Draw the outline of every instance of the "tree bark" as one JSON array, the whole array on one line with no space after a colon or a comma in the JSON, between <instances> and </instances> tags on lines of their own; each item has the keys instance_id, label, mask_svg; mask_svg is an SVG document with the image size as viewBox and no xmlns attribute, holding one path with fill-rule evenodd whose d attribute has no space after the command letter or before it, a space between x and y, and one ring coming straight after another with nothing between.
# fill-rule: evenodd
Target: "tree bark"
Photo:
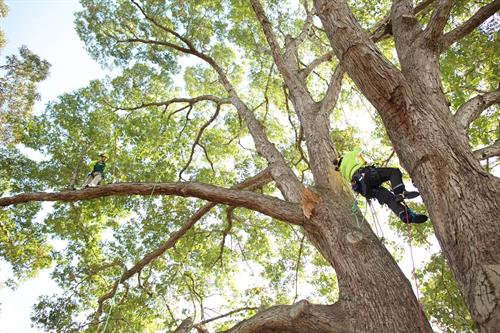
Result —
<instances>
[{"instance_id":1,"label":"tree bark","mask_svg":"<svg viewBox=\"0 0 500 333\"><path fill-rule=\"evenodd\" d=\"M270 46L273 58L291 94L292 103L303 128L316 186L314 190L320 198L309 219L305 218L298 203L304 188L277 148L269 140L262 125L239 96L221 67L210 56L195 49L194 44L150 15L136 2L132 0L146 20L173 38L175 42L141 38L118 39L118 43L137 43L172 49L201 58L216 71L220 82L227 92L228 98L200 96L206 99L232 103L247 126L254 140L257 152L267 160L272 176L286 201L255 193L194 183L137 183L113 184L91 189L53 193L28 193L0 199L0 207L31 201L66 201L87 200L113 195L167 195L192 196L219 203L248 208L289 223L301 225L309 239L336 271L339 283L340 300L334 305L313 305L303 301L293 305L273 307L233 327L229 332L329 332L431 332L431 327L425 318L420 322L418 304L410 284L390 254L377 238L359 211L352 214L353 195L337 172L333 172L331 162L336 153L330 138L328 111L335 103L344 69L379 112L400 159L417 184L430 211L436 233L477 325L485 332L492 332L498 327L500 290L500 232L497 219L500 214L500 181L484 172L467 145L465 136L450 113L441 85L438 56L445 46L477 25L475 20L443 36L442 31L451 8L448 1L443 1L426 33L419 27L411 0L395 0L389 18L402 70L397 69L381 55L368 35L364 32L343 0L314 0L316 9L342 67L332 76L326 98L321 102L314 101L304 82L309 68L301 73L295 55L299 38L293 40L283 54L259 0L252 0L252 5ZM178 99L153 105L167 105L174 102L196 102ZM160 252L162 248L144 259L144 263ZM497 4L478 16L489 15ZM100 303L111 297L109 293L100 298ZM300 35L304 37L308 27L304 26ZM134 267L129 274L137 273ZM382 36L388 32L383 27ZM111 292L116 292L117 282Z\"/></svg>"},{"instance_id":2,"label":"tree bark","mask_svg":"<svg viewBox=\"0 0 500 333\"><path fill-rule=\"evenodd\" d=\"M302 212L299 205L285 201L269 196L248 191L244 191L232 189L228 189L206 184L190 182L178 182L176 183L116 183L82 190L57 192L36 192L20 194L10 197L4 197L0 198L0 206L6 206L34 201L59 201L70 202L74 201L95 199L108 196L119 195L123 196L138 195L150 196L151 195L174 195L186 197L195 197L209 201L228 205L248 208L262 213L269 216L294 224L302 224L304 219Z\"/></svg>"},{"instance_id":3,"label":"tree bark","mask_svg":"<svg viewBox=\"0 0 500 333\"><path fill-rule=\"evenodd\" d=\"M252 0L252 5L271 49L274 60L289 90L293 106L303 128L312 171L317 191L321 199L315 208L313 217L303 225L308 238L335 270L339 281L340 299L337 305L347 317L346 327L353 332L419 332L421 324L428 333L432 329L425 318L422 324L419 319L418 304L410 284L390 254L373 233L361 214L354 217L351 210L354 199L351 192L339 175L333 170L332 161L336 154L330 137L329 118L329 108L325 104L332 106L340 89L340 81L343 75L343 69L336 71L332 79L327 96L322 102L316 103L311 97L304 82L300 80L300 71L296 59L291 55L283 57L269 22L259 1ZM285 55L291 53L288 48L292 41L286 47Z\"/></svg>"},{"instance_id":4,"label":"tree bark","mask_svg":"<svg viewBox=\"0 0 500 333\"><path fill-rule=\"evenodd\" d=\"M352 332L346 325L347 319L341 308L337 304L331 305L314 305L304 300L291 305L274 306L257 314L251 318L241 322L229 330L220 333L307 333L311 332L320 333L343 333Z\"/></svg>"},{"instance_id":5,"label":"tree bark","mask_svg":"<svg viewBox=\"0 0 500 333\"><path fill-rule=\"evenodd\" d=\"M497 221L500 214L500 181L483 170L469 148L465 137L460 131L450 112L441 88L438 61L439 49L430 47L414 19L399 8L393 7L393 30L402 70L398 70L383 57L369 37L362 30L344 1L315 0L315 6L337 57L342 60L347 72L380 114L402 165L407 169L421 193L430 214L437 237L475 322L482 332L495 332L500 326L500 241L500 226ZM403 4L410 1L394 1L395 6Z\"/></svg>"}]
</instances>

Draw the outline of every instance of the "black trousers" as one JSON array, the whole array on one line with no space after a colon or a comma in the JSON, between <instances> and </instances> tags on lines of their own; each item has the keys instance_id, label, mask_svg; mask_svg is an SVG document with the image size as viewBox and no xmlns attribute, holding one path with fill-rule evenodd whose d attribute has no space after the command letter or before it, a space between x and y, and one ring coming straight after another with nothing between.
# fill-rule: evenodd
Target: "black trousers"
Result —
<instances>
[{"instance_id":1,"label":"black trousers","mask_svg":"<svg viewBox=\"0 0 500 333\"><path fill-rule=\"evenodd\" d=\"M405 210L405 206L395 200L396 199L396 195L402 193L405 189L402 179L402 172L397 168L387 168L367 167L356 171L364 174L362 181L364 181L366 185L366 193L360 193L369 199L376 198L381 205L386 204L397 216ZM390 180L392 191L391 191L381 185Z\"/></svg>"}]
</instances>

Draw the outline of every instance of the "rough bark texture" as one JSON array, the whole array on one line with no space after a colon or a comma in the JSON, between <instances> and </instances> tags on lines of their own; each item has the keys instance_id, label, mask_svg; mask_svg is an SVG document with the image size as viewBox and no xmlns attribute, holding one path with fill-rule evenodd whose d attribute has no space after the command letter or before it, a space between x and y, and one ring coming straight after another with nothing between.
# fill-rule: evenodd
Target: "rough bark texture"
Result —
<instances>
[{"instance_id":1,"label":"rough bark texture","mask_svg":"<svg viewBox=\"0 0 500 333\"><path fill-rule=\"evenodd\" d=\"M393 32L402 70L398 70L381 55L372 41L362 30L344 1L315 0L315 5L336 55L341 59L349 75L379 112L400 160L421 192L431 217L439 241L475 322L483 332L495 332L500 326L500 285L498 275L500 268L500 227L498 220L500 213L500 181L483 170L468 146L466 138L457 126L449 110L441 85L438 58L440 50L435 31L428 34L420 29L417 21L412 15L411 1L394 1L392 12Z\"/></svg>"},{"instance_id":2,"label":"rough bark texture","mask_svg":"<svg viewBox=\"0 0 500 333\"><path fill-rule=\"evenodd\" d=\"M57 192L37 192L20 194L15 196L0 198L0 206L5 206L33 201L61 201L68 202L82 200L88 200L115 195L127 196L132 195L174 195L186 197L195 197L214 202L226 204L233 206L245 207L288 222L298 224L302 224L304 217L301 211L300 205L288 202L272 197L248 191L243 191L232 189L227 189L205 184L189 182L179 182L175 183L120 183L112 184L81 190Z\"/></svg>"},{"instance_id":3,"label":"rough bark texture","mask_svg":"<svg viewBox=\"0 0 500 333\"><path fill-rule=\"evenodd\" d=\"M316 65L330 59L329 51L302 70L296 55L298 46L312 24L310 13L298 38L286 37L284 51L273 34L273 28L258 0L250 0L270 47L272 56L290 94L290 100L302 126L315 184L312 205L306 209L306 219L299 204L305 189L274 144L268 139L262 125L239 96L221 67L209 56L196 49L193 43L151 16L136 2L132 1L147 21L171 36L177 43L139 38L117 39L117 43L136 43L163 48L170 48L202 59L215 70L228 97L199 97L221 103L231 103L245 122L254 141L257 152L267 160L271 174L285 200L241 190L227 189L199 183L136 183L114 184L78 191L26 193L0 199L0 207L31 201L66 201L87 200L113 195L166 195L191 196L214 202L251 209L286 222L303 226L307 237L337 272L341 299L334 305L315 305L302 301L290 306L275 306L231 328L227 333L278 332L326 332L432 332L425 317L421 328L416 298L409 282L387 250L374 234L360 213L352 214L353 194L330 163L337 154L330 138L329 113L336 102L345 70L380 113L398 155L420 190L431 215L438 238L475 321L483 332L493 332L499 327L500 309L500 233L498 221L500 214L500 181L484 172L468 146L463 126L498 94L489 95L489 100L473 101L454 118L449 111L439 75L439 55L445 47L475 26L479 17L485 17L498 6L499 0L473 16L473 20L443 36L442 31L451 10L452 1L439 1L428 27L423 31L414 15L432 2L424 1L420 8L413 8L411 0L395 0L390 14L372 37L363 32L344 0L315 0L315 7L331 42L333 51L341 63L331 79L325 98L321 102L314 101L305 84L308 75ZM399 71L379 53L372 39L378 40L389 33L393 33L401 66ZM196 216L157 251L149 254L123 275L124 279L133 275L178 239L195 220ZM99 306L117 290L118 281L109 293L101 297ZM195 103L194 99L176 99L162 104L177 102ZM193 323L189 318L185 326L192 329ZM200 214L212 207L209 203Z\"/></svg>"},{"instance_id":4,"label":"rough bark texture","mask_svg":"<svg viewBox=\"0 0 500 333\"><path fill-rule=\"evenodd\" d=\"M343 333L352 332L348 327L346 317L342 310L337 304L331 305L314 305L304 300L292 305L275 306L259 313L250 319L244 321L229 330L221 333L306 333L310 332L323 333Z\"/></svg>"},{"instance_id":5,"label":"rough bark texture","mask_svg":"<svg viewBox=\"0 0 500 333\"><path fill-rule=\"evenodd\" d=\"M332 160L337 154L330 138L329 117L330 108L340 90L340 84L344 71L338 68L331 80L327 95L323 101L316 103L312 98L304 82L300 80L300 73L297 60L293 54L293 39L286 43L283 57L269 22L259 1L252 0L252 5L273 53L273 58L289 90L293 106L303 127L311 168L314 178L317 192L321 198L314 209L314 215L303 225L308 238L335 269L339 283L340 297L337 305L346 316L346 327L355 332L420 332L418 305L410 284L390 254L373 233L361 215L356 217L352 215L351 209L354 198L337 172L333 171ZM431 332L431 327L424 318L425 331ZM385 281L383 287L380 281Z\"/></svg>"}]
</instances>

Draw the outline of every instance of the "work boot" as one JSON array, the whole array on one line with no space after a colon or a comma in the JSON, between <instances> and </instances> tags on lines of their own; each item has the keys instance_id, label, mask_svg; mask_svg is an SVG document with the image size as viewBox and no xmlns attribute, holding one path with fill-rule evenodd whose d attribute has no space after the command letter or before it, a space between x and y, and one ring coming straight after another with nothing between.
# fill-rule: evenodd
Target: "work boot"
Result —
<instances>
[{"instance_id":1,"label":"work boot","mask_svg":"<svg viewBox=\"0 0 500 333\"><path fill-rule=\"evenodd\" d=\"M409 223L418 224L426 222L429 218L425 215L419 214L415 212L408 208L399 213L399 218L405 223Z\"/></svg>"},{"instance_id":2,"label":"work boot","mask_svg":"<svg viewBox=\"0 0 500 333\"><path fill-rule=\"evenodd\" d=\"M405 199L412 199L417 197L421 194L419 192L415 191L406 191L406 190L401 193L396 195L395 194L395 198L396 202L401 202Z\"/></svg>"}]
</instances>

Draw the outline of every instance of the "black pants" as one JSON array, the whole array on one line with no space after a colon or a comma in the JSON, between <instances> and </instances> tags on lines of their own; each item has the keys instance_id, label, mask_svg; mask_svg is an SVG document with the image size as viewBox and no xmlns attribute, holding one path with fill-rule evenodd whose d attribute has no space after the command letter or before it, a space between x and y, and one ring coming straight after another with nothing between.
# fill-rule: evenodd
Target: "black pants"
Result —
<instances>
[{"instance_id":1,"label":"black pants","mask_svg":"<svg viewBox=\"0 0 500 333\"><path fill-rule=\"evenodd\" d=\"M376 198L381 205L386 204L397 216L406 209L401 203L396 201L396 195L402 193L405 189L402 179L402 172L397 168L385 168L370 167L366 168L363 168L357 171L364 174L363 180L366 185L366 193L360 193L369 199ZM388 180L391 184L392 192L380 185Z\"/></svg>"}]
</instances>

